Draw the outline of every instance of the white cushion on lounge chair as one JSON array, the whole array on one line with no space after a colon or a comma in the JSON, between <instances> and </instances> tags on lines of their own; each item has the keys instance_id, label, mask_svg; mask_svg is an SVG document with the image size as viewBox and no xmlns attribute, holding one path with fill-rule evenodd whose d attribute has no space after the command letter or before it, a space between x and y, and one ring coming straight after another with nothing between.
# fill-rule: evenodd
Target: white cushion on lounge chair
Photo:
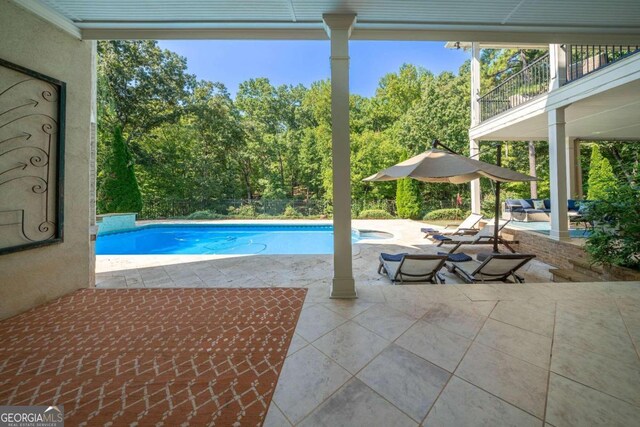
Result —
<instances>
[{"instance_id":1,"label":"white cushion on lounge chair","mask_svg":"<svg viewBox=\"0 0 640 427\"><path fill-rule=\"evenodd\" d=\"M444 230L440 231L440 234L447 235L457 234L466 230L470 230L475 227L482 218L482 214L474 214L472 213L460 224L455 229L451 230Z\"/></svg>"},{"instance_id":2,"label":"white cushion on lounge chair","mask_svg":"<svg viewBox=\"0 0 640 427\"><path fill-rule=\"evenodd\" d=\"M389 278L393 281L400 281L404 282L417 281L425 281L429 280L437 273L437 269L442 265L447 256L442 256L436 255L432 256L426 255L406 255L399 261L392 261L381 259L380 260Z\"/></svg>"},{"instance_id":3,"label":"white cushion on lounge chair","mask_svg":"<svg viewBox=\"0 0 640 427\"><path fill-rule=\"evenodd\" d=\"M485 281L500 280L514 273L535 256L527 254L513 254L508 257L503 258L491 255L484 261L451 262L449 265L453 265L456 269L464 273L470 278L476 281ZM482 265L482 269L478 270Z\"/></svg>"}]
</instances>

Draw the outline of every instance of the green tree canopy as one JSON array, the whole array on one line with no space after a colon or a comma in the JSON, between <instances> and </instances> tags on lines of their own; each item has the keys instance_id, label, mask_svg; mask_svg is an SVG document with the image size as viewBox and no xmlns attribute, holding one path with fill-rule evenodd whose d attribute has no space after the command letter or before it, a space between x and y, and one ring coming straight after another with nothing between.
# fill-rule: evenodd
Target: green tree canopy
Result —
<instances>
[{"instance_id":1,"label":"green tree canopy","mask_svg":"<svg viewBox=\"0 0 640 427\"><path fill-rule=\"evenodd\" d=\"M590 200L604 200L608 198L610 193L615 193L618 186L617 179L613 172L613 169L608 159L602 156L598 145L594 144L592 147L592 151L589 171L588 186L588 194L587 198Z\"/></svg>"},{"instance_id":2,"label":"green tree canopy","mask_svg":"<svg viewBox=\"0 0 640 427\"><path fill-rule=\"evenodd\" d=\"M137 183L132 159L125 144L122 132L119 127L116 127L113 134L113 139L110 145L111 151L105 163L104 169L100 172L103 176L102 185L97 195L98 209L103 212L117 213L134 212L139 212L142 208L142 200L140 191Z\"/></svg>"}]
</instances>

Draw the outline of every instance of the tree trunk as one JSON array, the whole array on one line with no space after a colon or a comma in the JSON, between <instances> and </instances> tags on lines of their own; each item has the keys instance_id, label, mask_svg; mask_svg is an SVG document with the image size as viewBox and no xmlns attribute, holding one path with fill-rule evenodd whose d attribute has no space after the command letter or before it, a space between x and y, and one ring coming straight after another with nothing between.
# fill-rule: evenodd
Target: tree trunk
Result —
<instances>
[{"instance_id":1,"label":"tree trunk","mask_svg":"<svg viewBox=\"0 0 640 427\"><path fill-rule=\"evenodd\" d=\"M533 141L529 141L528 145L529 171L529 175L536 177L536 162L535 145ZM538 198L537 191L537 181L530 181L530 188L531 198L534 199Z\"/></svg>"}]
</instances>

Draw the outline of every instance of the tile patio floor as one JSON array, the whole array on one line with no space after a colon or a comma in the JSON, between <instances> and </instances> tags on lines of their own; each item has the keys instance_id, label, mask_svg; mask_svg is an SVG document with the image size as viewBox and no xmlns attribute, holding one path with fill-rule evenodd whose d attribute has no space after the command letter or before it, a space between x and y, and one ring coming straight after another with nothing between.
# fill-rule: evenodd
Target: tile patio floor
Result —
<instances>
[{"instance_id":1,"label":"tile patio floor","mask_svg":"<svg viewBox=\"0 0 640 427\"><path fill-rule=\"evenodd\" d=\"M219 259L143 257L135 260L98 257L98 287L233 286L304 286L310 289L264 426L481 426L623 426L638 425L640 410L640 282L596 283L533 283L548 281L548 266L534 262L526 273L528 283L459 285L450 280L447 285L389 286L387 281L375 273L379 251L436 251L421 239L412 221L386 221L386 229L397 235L393 241L354 245L354 271L360 297L356 300L331 300L327 298L331 269L331 256L290 257L260 256ZM376 222L360 222L361 228L375 228Z\"/></svg>"},{"instance_id":2,"label":"tile patio floor","mask_svg":"<svg viewBox=\"0 0 640 427\"><path fill-rule=\"evenodd\" d=\"M311 287L264 426L502 426L637 426L640 416L640 282L620 282L614 283L493 284L428 286L363 287L357 300L330 300L322 293Z\"/></svg>"}]
</instances>

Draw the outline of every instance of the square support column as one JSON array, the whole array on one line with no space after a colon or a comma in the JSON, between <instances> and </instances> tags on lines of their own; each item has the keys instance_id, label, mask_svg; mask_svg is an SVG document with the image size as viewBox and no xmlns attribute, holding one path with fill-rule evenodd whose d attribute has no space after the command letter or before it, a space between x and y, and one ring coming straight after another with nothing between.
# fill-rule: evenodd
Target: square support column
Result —
<instances>
[{"instance_id":1,"label":"square support column","mask_svg":"<svg viewBox=\"0 0 640 427\"><path fill-rule=\"evenodd\" d=\"M566 145L567 178L567 197L570 199L575 199L577 192L577 179L576 168L575 145L575 139L570 137L566 137L565 145Z\"/></svg>"},{"instance_id":2,"label":"square support column","mask_svg":"<svg viewBox=\"0 0 640 427\"><path fill-rule=\"evenodd\" d=\"M324 14L323 19L331 44L331 105L332 139L333 193L334 261L334 276L332 281L331 298L357 298L352 268L351 209L350 160L349 88L349 56L348 45L351 29L357 17L353 14Z\"/></svg>"},{"instance_id":3,"label":"square support column","mask_svg":"<svg viewBox=\"0 0 640 427\"><path fill-rule=\"evenodd\" d=\"M551 217L551 226L550 237L556 240L569 240L568 222L567 181L568 181L567 166L567 157L565 127L565 113L564 108L559 108L548 112L549 152L549 158Z\"/></svg>"},{"instance_id":4,"label":"square support column","mask_svg":"<svg viewBox=\"0 0 640 427\"><path fill-rule=\"evenodd\" d=\"M576 191L575 198L580 200L583 199L583 175L581 163L581 142L579 139L575 139L574 142L575 169L575 187Z\"/></svg>"},{"instance_id":5,"label":"square support column","mask_svg":"<svg viewBox=\"0 0 640 427\"><path fill-rule=\"evenodd\" d=\"M477 214L481 214L481 193L480 182L479 178L471 181L470 180L471 199L471 212ZM479 145L476 140L470 139L470 156L477 160L479 151Z\"/></svg>"},{"instance_id":6,"label":"square support column","mask_svg":"<svg viewBox=\"0 0 640 427\"><path fill-rule=\"evenodd\" d=\"M479 101L481 76L480 69L480 50L479 43L473 42L471 46L472 57L471 60L471 122L471 127L479 125L481 121L481 113ZM471 199L471 209L472 213L480 214L481 208L481 200L480 179L470 181ZM479 152L479 142L470 138L470 156L476 160Z\"/></svg>"}]
</instances>

